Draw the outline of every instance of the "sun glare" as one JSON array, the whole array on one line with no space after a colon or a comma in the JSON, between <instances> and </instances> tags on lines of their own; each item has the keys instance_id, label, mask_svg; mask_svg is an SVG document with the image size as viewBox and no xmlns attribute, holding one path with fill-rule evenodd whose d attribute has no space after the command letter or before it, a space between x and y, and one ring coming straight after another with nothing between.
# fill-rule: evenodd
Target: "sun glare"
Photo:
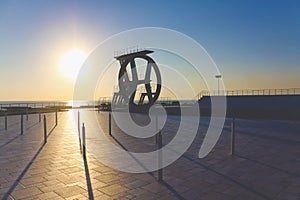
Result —
<instances>
[{"instance_id":1,"label":"sun glare","mask_svg":"<svg viewBox=\"0 0 300 200\"><path fill-rule=\"evenodd\" d=\"M60 70L63 75L68 78L72 80L75 80L80 69L80 68L87 57L87 55L82 51L80 49L74 48L67 52L63 55L60 61Z\"/></svg>"}]
</instances>

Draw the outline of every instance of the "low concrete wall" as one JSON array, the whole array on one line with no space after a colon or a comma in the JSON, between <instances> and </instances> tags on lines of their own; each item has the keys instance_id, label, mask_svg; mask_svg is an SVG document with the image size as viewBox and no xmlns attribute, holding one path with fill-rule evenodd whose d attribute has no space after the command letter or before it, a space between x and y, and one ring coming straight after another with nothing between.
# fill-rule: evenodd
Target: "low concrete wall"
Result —
<instances>
[{"instance_id":1,"label":"low concrete wall","mask_svg":"<svg viewBox=\"0 0 300 200\"><path fill-rule=\"evenodd\" d=\"M227 117L252 118L259 118L293 120L300 120L300 95L271 95L267 96L226 96L227 104ZM199 100L199 105L200 109L204 115L210 115L211 98L215 98L217 103L223 97L217 96L208 97L210 96L205 96Z\"/></svg>"}]
</instances>

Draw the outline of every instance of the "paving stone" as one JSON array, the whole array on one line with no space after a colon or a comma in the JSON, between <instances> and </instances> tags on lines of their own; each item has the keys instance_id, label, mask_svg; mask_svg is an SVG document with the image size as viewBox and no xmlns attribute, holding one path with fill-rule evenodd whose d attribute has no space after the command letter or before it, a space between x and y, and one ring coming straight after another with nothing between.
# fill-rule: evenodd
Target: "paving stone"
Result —
<instances>
[{"instance_id":1,"label":"paving stone","mask_svg":"<svg viewBox=\"0 0 300 200\"><path fill-rule=\"evenodd\" d=\"M54 192L51 191L51 192L42 193L42 194L36 196L40 199L45 199L43 200L53 199L57 199L61 198L59 195Z\"/></svg>"},{"instance_id":2,"label":"paving stone","mask_svg":"<svg viewBox=\"0 0 300 200\"><path fill-rule=\"evenodd\" d=\"M99 189L100 191L105 193L111 196L121 193L122 193L128 190L128 188L122 186L117 184L115 184L113 185L107 186L100 189Z\"/></svg>"},{"instance_id":3,"label":"paving stone","mask_svg":"<svg viewBox=\"0 0 300 200\"><path fill-rule=\"evenodd\" d=\"M24 178L20 181L21 183L21 184L30 186L31 185L39 183L42 183L46 181L46 179L42 177L33 177L29 178Z\"/></svg>"},{"instance_id":4,"label":"paving stone","mask_svg":"<svg viewBox=\"0 0 300 200\"><path fill-rule=\"evenodd\" d=\"M86 200L87 198L87 197L81 194L77 195L76 195L66 198L66 200Z\"/></svg>"},{"instance_id":5,"label":"paving stone","mask_svg":"<svg viewBox=\"0 0 300 200\"><path fill-rule=\"evenodd\" d=\"M48 186L39 187L40 190L44 192L48 192L60 189L61 188L67 186L65 184L61 183L57 184Z\"/></svg>"},{"instance_id":6,"label":"paving stone","mask_svg":"<svg viewBox=\"0 0 300 200\"><path fill-rule=\"evenodd\" d=\"M54 192L58 194L60 196L64 198L66 198L81 194L86 193L86 190L85 190L80 187L75 185L76 186L69 186L63 187L59 189L54 190Z\"/></svg>"},{"instance_id":7,"label":"paving stone","mask_svg":"<svg viewBox=\"0 0 300 200\"><path fill-rule=\"evenodd\" d=\"M26 188L18 190L13 191L11 195L12 196L16 199L26 198L28 197L37 195L42 193L43 192L36 187L29 187L27 188Z\"/></svg>"},{"instance_id":8,"label":"paving stone","mask_svg":"<svg viewBox=\"0 0 300 200\"><path fill-rule=\"evenodd\" d=\"M157 182L153 182L155 183L151 183L147 185L142 187L142 188L147 190L153 193L158 193L164 191L165 191L166 188L161 184Z\"/></svg>"},{"instance_id":9,"label":"paving stone","mask_svg":"<svg viewBox=\"0 0 300 200\"><path fill-rule=\"evenodd\" d=\"M134 189L144 186L149 184L149 182L147 182L139 180L137 180L127 183L124 184L127 188Z\"/></svg>"},{"instance_id":10,"label":"paving stone","mask_svg":"<svg viewBox=\"0 0 300 200\"><path fill-rule=\"evenodd\" d=\"M116 182L120 180L120 177L118 175L106 174L107 175L103 174L105 175L101 175L94 178L102 182L107 183Z\"/></svg>"}]
</instances>

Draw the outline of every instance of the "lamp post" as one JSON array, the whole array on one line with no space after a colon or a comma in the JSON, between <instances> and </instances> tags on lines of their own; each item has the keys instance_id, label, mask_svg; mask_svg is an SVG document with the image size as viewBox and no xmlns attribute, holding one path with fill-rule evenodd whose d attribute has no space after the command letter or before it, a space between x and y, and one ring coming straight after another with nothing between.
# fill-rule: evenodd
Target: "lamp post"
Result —
<instances>
[{"instance_id":1,"label":"lamp post","mask_svg":"<svg viewBox=\"0 0 300 200\"><path fill-rule=\"evenodd\" d=\"M218 95L220 95L219 82L220 78L222 78L222 76L220 75L216 75L215 78L217 78L218 82Z\"/></svg>"}]
</instances>

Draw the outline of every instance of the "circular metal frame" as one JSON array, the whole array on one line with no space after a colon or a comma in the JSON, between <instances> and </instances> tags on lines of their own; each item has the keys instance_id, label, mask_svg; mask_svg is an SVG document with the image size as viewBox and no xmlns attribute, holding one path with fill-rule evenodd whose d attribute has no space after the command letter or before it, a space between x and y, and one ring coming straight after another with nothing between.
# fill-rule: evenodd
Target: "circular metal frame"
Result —
<instances>
[{"instance_id":1,"label":"circular metal frame","mask_svg":"<svg viewBox=\"0 0 300 200\"><path fill-rule=\"evenodd\" d=\"M141 111L146 109L147 110L155 103L159 96L161 91L161 75L157 65L153 59L147 55L143 54L144 55L135 55L125 59L120 60L121 66L119 73L119 87L120 93L123 97L125 102L129 104L129 109L132 111L137 110ZM145 84L146 93L144 93L144 97L148 98L148 103L137 104L134 102L137 89L140 84ZM145 78L140 81L137 72L137 68L135 60L136 58L140 58L147 61L147 65L145 74ZM150 76L151 77L152 68L156 76L157 82L155 91L152 91ZM128 71L126 70L129 65L131 68L131 74L132 80L129 79Z\"/></svg>"}]
</instances>

